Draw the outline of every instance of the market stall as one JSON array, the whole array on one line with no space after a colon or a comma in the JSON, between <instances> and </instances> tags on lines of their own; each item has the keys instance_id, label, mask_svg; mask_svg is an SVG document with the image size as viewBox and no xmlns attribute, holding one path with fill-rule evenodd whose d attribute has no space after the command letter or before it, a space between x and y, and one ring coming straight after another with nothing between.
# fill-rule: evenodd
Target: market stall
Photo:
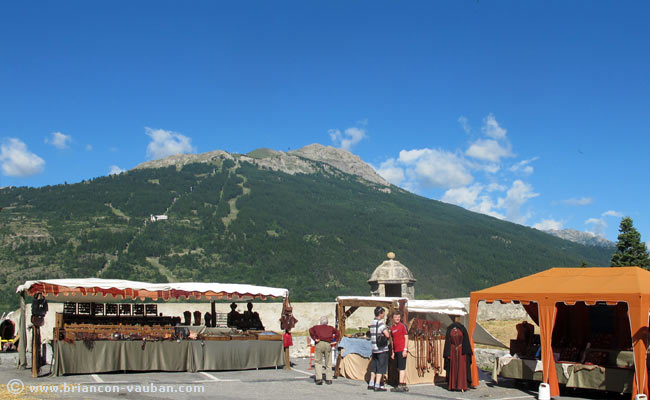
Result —
<instances>
[{"instance_id":1,"label":"market stall","mask_svg":"<svg viewBox=\"0 0 650 400\"><path fill-rule=\"evenodd\" d=\"M22 337L26 337L27 325L25 319L25 295L35 298L32 307L32 365L35 375L39 365L40 334L38 320L34 319L35 304L42 299L47 313L47 301L64 301L63 312L57 313L52 342L53 356L52 375L120 371L179 371L232 370L281 366L285 364L281 334L264 330L258 314L252 310L252 303L248 303L249 309L238 317L232 326L223 325L227 317L215 312L214 301L221 300L283 299L283 315L290 309L287 289L237 284L205 283L164 283L160 284L91 278L87 279L58 279L27 282L16 289L21 295L21 316L19 329ZM204 313L187 311L182 316L158 314L157 303L139 303L140 301L172 300L206 300L212 302L212 312ZM27 367L27 345L21 340L19 366Z\"/></svg>"},{"instance_id":2,"label":"market stall","mask_svg":"<svg viewBox=\"0 0 650 400\"><path fill-rule=\"evenodd\" d=\"M549 384L551 397L559 395L559 383L574 387L630 392L633 398L638 394L648 395L647 355L648 333L648 314L650 310L650 272L637 267L608 267L604 268L555 268L489 288L471 293L470 300L469 333L471 337L476 328L476 319L480 300L490 303L496 301L521 303L531 317L540 327L540 360L497 360L495 367L501 375L522 379L538 379ZM478 384L478 372L474 364L472 371L472 385Z\"/></svg>"},{"instance_id":3,"label":"market stall","mask_svg":"<svg viewBox=\"0 0 650 400\"><path fill-rule=\"evenodd\" d=\"M0 352L5 351L11 351L15 350L16 337L15 335L16 331L14 322L10 318L5 318L4 312L0 320Z\"/></svg>"},{"instance_id":4,"label":"market stall","mask_svg":"<svg viewBox=\"0 0 650 400\"><path fill-rule=\"evenodd\" d=\"M360 307L373 307L381 306L387 309L387 320L390 321L393 312L401 312L409 331L409 339L406 372L407 384L433 383L436 376L444 376L442 353L444 346L444 335L447 328L453 321L453 317L460 316L462 321L468 314L462 302L455 300L409 300L404 298L352 296L339 296L337 300L337 323L340 331L345 332L347 318ZM371 351L370 341L364 337L345 337L339 345L342 349L337 359L336 374L358 380L367 380ZM475 334L476 342L493 346L506 347L480 326ZM389 381L396 372L389 369Z\"/></svg>"}]
</instances>

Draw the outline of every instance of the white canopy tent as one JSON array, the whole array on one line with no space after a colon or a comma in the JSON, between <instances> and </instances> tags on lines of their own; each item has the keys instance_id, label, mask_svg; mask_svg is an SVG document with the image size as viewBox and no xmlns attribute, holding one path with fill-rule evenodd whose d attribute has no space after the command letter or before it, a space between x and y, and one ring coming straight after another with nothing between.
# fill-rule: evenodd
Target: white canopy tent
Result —
<instances>
[{"instance_id":1,"label":"white canopy tent","mask_svg":"<svg viewBox=\"0 0 650 400\"><path fill-rule=\"evenodd\" d=\"M397 303L401 300L406 302L406 308L409 314L418 314L418 318L430 320L440 321L443 329L450 325L453 321L453 316L460 316L464 325L467 325L467 320L468 312L463 303L457 300L450 299L434 300L411 300L403 298L389 297L363 296L340 296L336 298L338 303L359 302L385 303L386 306ZM477 327L474 333L474 342L480 344L504 348L509 348L502 343L477 323Z\"/></svg>"},{"instance_id":2,"label":"white canopy tent","mask_svg":"<svg viewBox=\"0 0 650 400\"><path fill-rule=\"evenodd\" d=\"M21 313L19 323L20 338L26 338L25 301L25 295L33 296L40 292L48 301L73 302L105 302L113 300L141 300L150 299L155 301L161 299L165 301L172 299L221 300L239 300L277 298L281 298L288 302L288 290L283 288L277 288L240 284L209 283L197 282L163 283L152 283L114 279L86 278L84 279L52 279L32 281L28 281L17 287L16 292L20 294L20 307ZM21 340L19 346L19 366L26 366L26 340Z\"/></svg>"},{"instance_id":3,"label":"white canopy tent","mask_svg":"<svg viewBox=\"0 0 650 400\"><path fill-rule=\"evenodd\" d=\"M32 281L27 281L16 289L17 293L26 292L31 295L38 293L42 293L46 299L51 300L98 302L106 301L106 296L124 299L142 299L149 298L155 300L161 298L165 300L172 298L189 298L215 300L222 299L243 299L288 297L288 289L240 284L213 283L195 282L163 283L152 283L113 279L86 278L84 279L55 279ZM66 298L58 297L62 295Z\"/></svg>"}]
</instances>

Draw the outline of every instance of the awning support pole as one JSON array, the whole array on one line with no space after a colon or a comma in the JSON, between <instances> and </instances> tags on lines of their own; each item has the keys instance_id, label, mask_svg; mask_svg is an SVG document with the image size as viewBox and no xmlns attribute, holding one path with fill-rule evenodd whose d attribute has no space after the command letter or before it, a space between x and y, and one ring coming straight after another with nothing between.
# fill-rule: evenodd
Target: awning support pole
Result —
<instances>
[{"instance_id":1,"label":"awning support pole","mask_svg":"<svg viewBox=\"0 0 650 400\"><path fill-rule=\"evenodd\" d=\"M27 336L25 308L25 292L21 290L20 295L20 306L19 329L19 355L17 368L27 368L26 349L27 351Z\"/></svg>"}]
</instances>

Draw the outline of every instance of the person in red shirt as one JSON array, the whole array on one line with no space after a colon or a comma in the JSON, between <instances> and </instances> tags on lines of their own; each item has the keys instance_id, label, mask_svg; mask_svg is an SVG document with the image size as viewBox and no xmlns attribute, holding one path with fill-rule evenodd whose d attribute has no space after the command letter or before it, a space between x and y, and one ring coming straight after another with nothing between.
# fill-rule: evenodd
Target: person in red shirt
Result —
<instances>
[{"instance_id":1,"label":"person in red shirt","mask_svg":"<svg viewBox=\"0 0 650 400\"><path fill-rule=\"evenodd\" d=\"M338 342L340 335L337 329L328 325L328 320L326 316L320 317L320 325L316 325L309 329L310 336L315 342L314 362L315 366L315 381L316 385L322 385L322 372L323 356L325 359L325 369L326 381L327 385L332 384L332 369L331 344Z\"/></svg>"},{"instance_id":2,"label":"person in red shirt","mask_svg":"<svg viewBox=\"0 0 650 400\"><path fill-rule=\"evenodd\" d=\"M390 329L393 344L391 358L397 360L397 365L399 372L399 385L392 391L399 392L408 392L408 388L406 385L406 361L408 353L408 342L409 340L407 327L401 320L401 316L398 312L393 315L393 322Z\"/></svg>"}]
</instances>

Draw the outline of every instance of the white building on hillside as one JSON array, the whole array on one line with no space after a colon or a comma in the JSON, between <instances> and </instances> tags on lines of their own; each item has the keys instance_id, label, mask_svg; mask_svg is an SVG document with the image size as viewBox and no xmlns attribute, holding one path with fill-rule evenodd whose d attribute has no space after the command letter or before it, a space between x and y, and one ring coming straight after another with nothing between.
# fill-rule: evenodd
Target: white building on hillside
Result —
<instances>
[{"instance_id":1,"label":"white building on hillside","mask_svg":"<svg viewBox=\"0 0 650 400\"><path fill-rule=\"evenodd\" d=\"M166 215L150 215L151 222L155 222L163 220L168 220L168 216Z\"/></svg>"}]
</instances>

